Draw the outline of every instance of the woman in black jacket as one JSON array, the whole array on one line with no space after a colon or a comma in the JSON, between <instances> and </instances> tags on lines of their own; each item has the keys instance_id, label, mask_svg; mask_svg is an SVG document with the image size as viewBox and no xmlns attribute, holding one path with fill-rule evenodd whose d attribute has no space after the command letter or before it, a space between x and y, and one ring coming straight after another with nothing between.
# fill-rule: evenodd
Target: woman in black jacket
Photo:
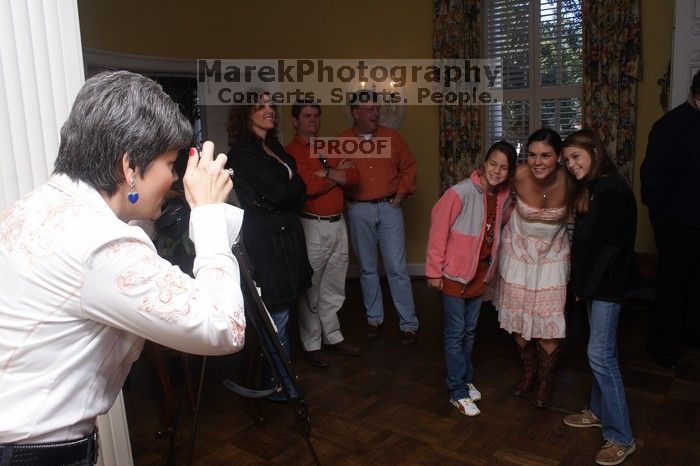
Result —
<instances>
[{"instance_id":1,"label":"woman in black jacket","mask_svg":"<svg viewBox=\"0 0 700 466\"><path fill-rule=\"evenodd\" d=\"M230 150L228 154L227 168L234 169L234 187L241 206L245 212L241 233L243 244L253 263L253 277L261 292L261 296L277 328L280 340L289 358L289 341L287 327L290 309L294 303L309 286L312 272L308 259L303 231L298 215L305 202L305 185L297 171L294 159L286 153L276 137L276 108L272 105L268 94L260 93L254 105L233 105L229 116L228 127Z\"/></svg>"},{"instance_id":2,"label":"woman in black jacket","mask_svg":"<svg viewBox=\"0 0 700 466\"><path fill-rule=\"evenodd\" d=\"M570 135L564 140L562 159L577 182L576 209L576 220L573 237L571 288L577 300L584 299L587 305L590 328L588 347L588 360L594 376L589 409L565 417L563 422L572 427L601 427L604 444L596 458L597 464L614 465L622 463L636 448L630 424L627 404L619 366L617 350L617 331L622 299L635 281L637 268L634 251L636 228L636 202L628 183L617 170L600 139L593 131L583 129Z\"/></svg>"}]
</instances>

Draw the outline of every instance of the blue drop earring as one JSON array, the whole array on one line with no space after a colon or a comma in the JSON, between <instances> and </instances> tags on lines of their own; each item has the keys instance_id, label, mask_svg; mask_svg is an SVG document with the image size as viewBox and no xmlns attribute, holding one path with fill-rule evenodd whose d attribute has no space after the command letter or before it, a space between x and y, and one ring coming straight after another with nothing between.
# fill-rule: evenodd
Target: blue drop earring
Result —
<instances>
[{"instance_id":1,"label":"blue drop earring","mask_svg":"<svg viewBox=\"0 0 700 466\"><path fill-rule=\"evenodd\" d=\"M135 186L135 177L132 176L129 185L130 190L127 194L128 201L133 204L134 204L138 201L139 197L139 195L137 191L136 193Z\"/></svg>"}]
</instances>

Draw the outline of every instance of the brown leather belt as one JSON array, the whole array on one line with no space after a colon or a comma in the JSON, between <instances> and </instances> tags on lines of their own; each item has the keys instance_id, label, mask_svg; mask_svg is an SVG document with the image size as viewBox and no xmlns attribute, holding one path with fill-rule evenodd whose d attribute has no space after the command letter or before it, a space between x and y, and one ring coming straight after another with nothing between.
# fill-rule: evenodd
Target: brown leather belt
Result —
<instances>
[{"instance_id":1,"label":"brown leather belt","mask_svg":"<svg viewBox=\"0 0 700 466\"><path fill-rule=\"evenodd\" d=\"M298 215L302 218L318 220L322 220L331 222L331 223L340 221L343 217L343 215L339 214L331 216L321 216L305 213L303 212Z\"/></svg>"},{"instance_id":2,"label":"brown leather belt","mask_svg":"<svg viewBox=\"0 0 700 466\"><path fill-rule=\"evenodd\" d=\"M39 466L65 464L95 464L97 460L97 432L78 440L63 442L56 442L36 444L0 444L0 466Z\"/></svg>"},{"instance_id":3,"label":"brown leather belt","mask_svg":"<svg viewBox=\"0 0 700 466\"><path fill-rule=\"evenodd\" d=\"M370 203L375 204L383 202L389 202L394 199L394 195L376 199L366 200L347 199L351 202L364 203Z\"/></svg>"}]
</instances>

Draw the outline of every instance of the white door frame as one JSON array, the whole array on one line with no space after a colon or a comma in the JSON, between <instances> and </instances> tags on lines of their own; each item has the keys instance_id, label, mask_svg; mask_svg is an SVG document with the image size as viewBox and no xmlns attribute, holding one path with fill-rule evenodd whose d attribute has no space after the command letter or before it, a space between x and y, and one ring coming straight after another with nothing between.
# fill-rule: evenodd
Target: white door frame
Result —
<instances>
[{"instance_id":1,"label":"white door frame","mask_svg":"<svg viewBox=\"0 0 700 466\"><path fill-rule=\"evenodd\" d=\"M671 82L671 108L683 103L688 97L692 77L700 68L700 0L675 0L673 48Z\"/></svg>"}]
</instances>

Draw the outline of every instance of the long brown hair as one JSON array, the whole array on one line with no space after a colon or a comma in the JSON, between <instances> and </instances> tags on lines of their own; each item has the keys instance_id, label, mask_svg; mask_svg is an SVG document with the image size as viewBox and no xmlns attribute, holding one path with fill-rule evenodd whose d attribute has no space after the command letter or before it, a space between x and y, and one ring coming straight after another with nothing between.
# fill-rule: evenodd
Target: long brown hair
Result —
<instances>
[{"instance_id":1,"label":"long brown hair","mask_svg":"<svg viewBox=\"0 0 700 466\"><path fill-rule=\"evenodd\" d=\"M591 166L588 175L582 180L576 183L575 207L577 213L587 212L590 195L589 188L589 184L596 182L601 177L617 171L617 169L602 141L595 132L589 129L582 129L566 137L562 145L562 149L569 147L575 147L585 151L591 157ZM568 176L573 177L567 169Z\"/></svg>"},{"instance_id":2,"label":"long brown hair","mask_svg":"<svg viewBox=\"0 0 700 466\"><path fill-rule=\"evenodd\" d=\"M250 118L253 113L263 107L262 99L264 95L270 95L267 92L254 90L245 95L254 103L233 105L230 111L227 124L228 138L229 147L233 145L235 141L243 140L250 141L259 141L262 139L252 130ZM275 126L267 132L265 139L265 143L269 145L276 140L276 133L279 116L276 105L269 104L275 111Z\"/></svg>"}]
</instances>

